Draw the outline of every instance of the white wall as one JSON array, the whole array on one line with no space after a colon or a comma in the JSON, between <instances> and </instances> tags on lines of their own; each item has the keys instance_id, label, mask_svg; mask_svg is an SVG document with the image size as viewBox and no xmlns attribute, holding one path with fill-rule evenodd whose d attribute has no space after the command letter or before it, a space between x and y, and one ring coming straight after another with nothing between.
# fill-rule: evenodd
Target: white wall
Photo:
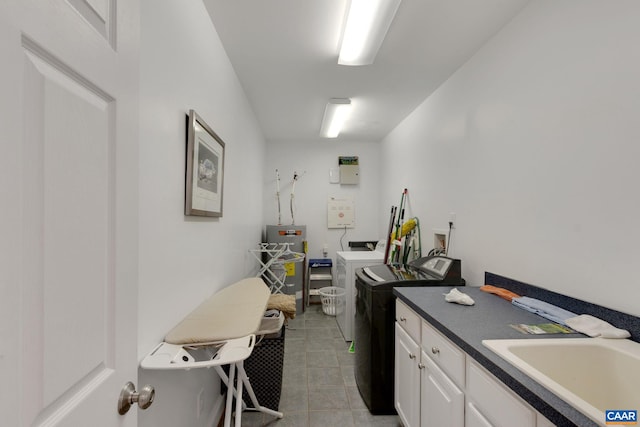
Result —
<instances>
[{"instance_id":1,"label":"white wall","mask_svg":"<svg viewBox=\"0 0 640 427\"><path fill-rule=\"evenodd\" d=\"M301 176L296 183L294 192L295 210L295 224L307 226L308 258L321 258L324 243L328 246L329 257L335 258L335 251L348 250L348 241L373 240L383 238L379 229L380 213L378 209L380 178L379 145L371 142L349 143L331 140L321 144L313 143L269 142L263 177L264 224L278 224L276 169L280 172L280 196L282 225L291 224L290 197L294 172ZM355 228L341 229L327 229L327 203L329 197L352 197L355 203ZM338 156L358 156L360 165L360 183L356 185L330 184L329 179L329 169L338 167Z\"/></svg>"},{"instance_id":2,"label":"white wall","mask_svg":"<svg viewBox=\"0 0 640 427\"><path fill-rule=\"evenodd\" d=\"M415 213L422 219L423 231L447 226L450 211L458 214L451 255L462 258L464 276L470 284L481 285L486 270L639 316L638 300L640 296L636 267L639 257L640 228L636 222L640 216L640 201L638 197L640 138L638 115L640 108L640 25L640 2L632 0L603 1L599 0L535 0L383 141L381 158L398 152L413 153L405 157L404 169L385 169L379 211L396 201L397 188L410 186ZM431 233L423 239L431 242Z\"/></svg>"},{"instance_id":3,"label":"white wall","mask_svg":"<svg viewBox=\"0 0 640 427\"><path fill-rule=\"evenodd\" d=\"M141 62L140 197L139 357L143 357L189 312L214 292L248 275L255 265L247 251L261 240L263 209L262 184L265 143L251 109L202 2L183 2L142 0ZM184 216L184 189L186 129L185 116L193 107L226 143L223 218L207 219ZM209 426L220 402L219 384L212 369L173 373L141 370L139 382L154 384L158 395L150 411L140 411L140 426L174 425ZM201 389L205 389L203 415L196 417L196 399Z\"/></svg>"}]
</instances>

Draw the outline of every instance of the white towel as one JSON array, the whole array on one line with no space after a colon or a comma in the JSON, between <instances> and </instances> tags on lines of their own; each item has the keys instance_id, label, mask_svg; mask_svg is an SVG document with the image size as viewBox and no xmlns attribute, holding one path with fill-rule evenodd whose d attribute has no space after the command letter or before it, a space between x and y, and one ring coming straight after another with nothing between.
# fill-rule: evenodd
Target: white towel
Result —
<instances>
[{"instance_id":1,"label":"white towel","mask_svg":"<svg viewBox=\"0 0 640 427\"><path fill-rule=\"evenodd\" d=\"M605 321L590 315L583 314L575 317L569 318L565 320L567 326L568 326L575 330L585 334L591 337L614 338L630 338L630 333L626 330L617 328Z\"/></svg>"},{"instance_id":2,"label":"white towel","mask_svg":"<svg viewBox=\"0 0 640 427\"><path fill-rule=\"evenodd\" d=\"M470 306L475 304L474 300L468 295L459 291L456 287L449 292L450 293L444 294L446 302L450 302Z\"/></svg>"}]
</instances>

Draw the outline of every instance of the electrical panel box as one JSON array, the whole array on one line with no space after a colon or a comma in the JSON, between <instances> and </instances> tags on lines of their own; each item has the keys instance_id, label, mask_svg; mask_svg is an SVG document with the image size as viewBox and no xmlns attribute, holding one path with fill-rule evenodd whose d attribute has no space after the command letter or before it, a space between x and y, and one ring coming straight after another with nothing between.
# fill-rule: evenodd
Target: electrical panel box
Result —
<instances>
[{"instance_id":1,"label":"electrical panel box","mask_svg":"<svg viewBox=\"0 0 640 427\"><path fill-rule=\"evenodd\" d=\"M339 160L340 179L340 184L359 184L359 164L357 156L340 156L338 160Z\"/></svg>"}]
</instances>

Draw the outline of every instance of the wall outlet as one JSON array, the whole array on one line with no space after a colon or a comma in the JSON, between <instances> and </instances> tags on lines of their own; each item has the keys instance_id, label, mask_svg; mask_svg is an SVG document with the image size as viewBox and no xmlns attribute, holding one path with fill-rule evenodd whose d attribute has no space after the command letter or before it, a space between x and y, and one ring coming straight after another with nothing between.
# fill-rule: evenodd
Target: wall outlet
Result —
<instances>
[{"instance_id":1,"label":"wall outlet","mask_svg":"<svg viewBox=\"0 0 640 427\"><path fill-rule=\"evenodd\" d=\"M204 388L202 388L198 394L197 396L196 407L196 415L197 419L200 419L204 410L205 403L204 400Z\"/></svg>"}]
</instances>

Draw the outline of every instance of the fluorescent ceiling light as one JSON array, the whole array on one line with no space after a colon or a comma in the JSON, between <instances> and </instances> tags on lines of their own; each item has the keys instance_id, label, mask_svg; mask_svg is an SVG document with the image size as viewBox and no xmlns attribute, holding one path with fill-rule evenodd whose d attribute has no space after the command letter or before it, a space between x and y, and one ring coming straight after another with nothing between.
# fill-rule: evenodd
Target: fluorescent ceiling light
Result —
<instances>
[{"instance_id":1,"label":"fluorescent ceiling light","mask_svg":"<svg viewBox=\"0 0 640 427\"><path fill-rule=\"evenodd\" d=\"M347 98L332 98L326 106L320 132L320 136L327 138L336 138L339 134L351 110L351 100Z\"/></svg>"},{"instance_id":2,"label":"fluorescent ceiling light","mask_svg":"<svg viewBox=\"0 0 640 427\"><path fill-rule=\"evenodd\" d=\"M342 65L368 65L373 63L379 49L393 20L401 0L351 0L351 3L346 24L343 35L341 50L337 62Z\"/></svg>"}]
</instances>

